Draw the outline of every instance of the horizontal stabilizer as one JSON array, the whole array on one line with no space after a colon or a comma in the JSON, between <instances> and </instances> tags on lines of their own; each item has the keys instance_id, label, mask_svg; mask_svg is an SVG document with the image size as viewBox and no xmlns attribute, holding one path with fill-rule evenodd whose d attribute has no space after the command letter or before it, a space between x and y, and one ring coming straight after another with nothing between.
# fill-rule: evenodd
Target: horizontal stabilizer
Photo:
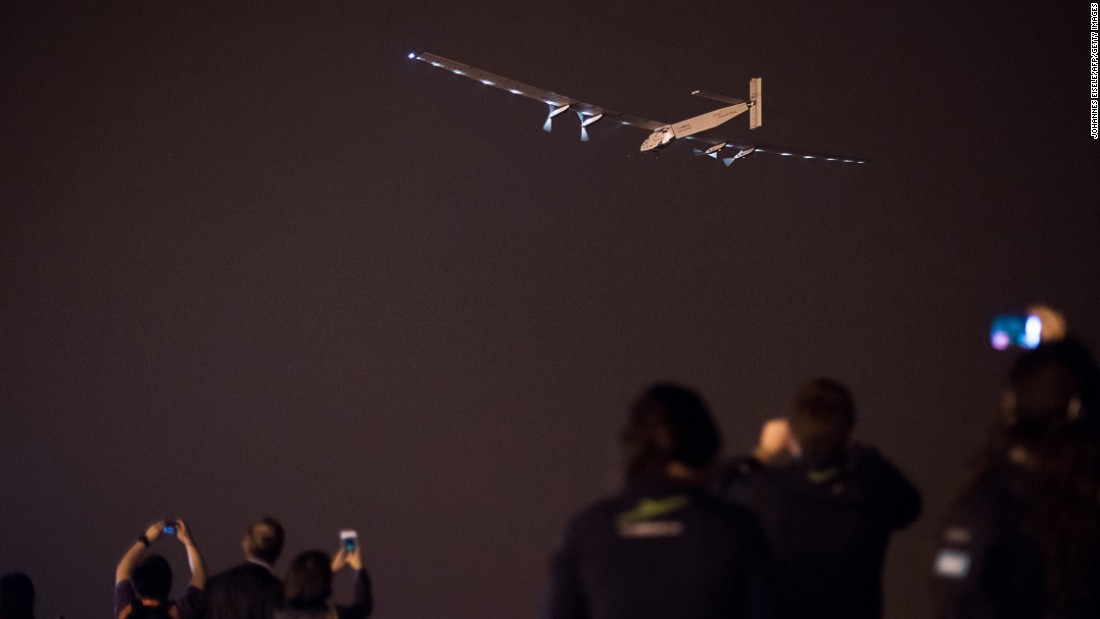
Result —
<instances>
[{"instance_id":1,"label":"horizontal stabilizer","mask_svg":"<svg viewBox=\"0 0 1100 619\"><path fill-rule=\"evenodd\" d=\"M734 105L745 102L740 99L712 92L700 90L692 91L692 94L698 96Z\"/></svg>"}]
</instances>

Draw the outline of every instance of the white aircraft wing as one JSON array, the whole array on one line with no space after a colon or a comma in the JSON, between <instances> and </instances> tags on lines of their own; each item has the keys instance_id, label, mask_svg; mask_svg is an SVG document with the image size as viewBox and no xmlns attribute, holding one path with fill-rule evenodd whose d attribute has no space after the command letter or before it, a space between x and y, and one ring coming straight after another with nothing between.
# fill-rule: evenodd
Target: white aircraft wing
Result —
<instances>
[{"instance_id":1,"label":"white aircraft wing","mask_svg":"<svg viewBox=\"0 0 1100 619\"><path fill-rule=\"evenodd\" d=\"M612 110L520 82L452 60L428 53L410 53L408 58L422 61L431 65L494 87L557 107L568 105L570 109L589 117L594 117L602 114L604 119L652 131L669 124L620 113Z\"/></svg>"},{"instance_id":2,"label":"white aircraft wing","mask_svg":"<svg viewBox=\"0 0 1100 619\"><path fill-rule=\"evenodd\" d=\"M733 159L737 159L753 154L760 153L804 159L817 159L844 163L863 164L868 163L864 160L840 155L800 152L785 147L750 143L719 138L696 136L690 136L686 139L712 144L711 148L704 151L697 149L696 155L705 154L732 163ZM736 153L732 160L725 152Z\"/></svg>"}]
</instances>

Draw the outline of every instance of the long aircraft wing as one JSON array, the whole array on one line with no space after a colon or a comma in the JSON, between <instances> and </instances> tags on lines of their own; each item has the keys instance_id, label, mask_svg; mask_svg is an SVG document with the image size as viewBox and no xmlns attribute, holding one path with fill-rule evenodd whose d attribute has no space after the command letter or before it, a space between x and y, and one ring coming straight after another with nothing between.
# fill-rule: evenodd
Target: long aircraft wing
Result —
<instances>
[{"instance_id":1,"label":"long aircraft wing","mask_svg":"<svg viewBox=\"0 0 1100 619\"><path fill-rule=\"evenodd\" d=\"M570 109L589 117L594 117L602 114L603 118L626 125L652 131L670 125L667 123L625 114L543 89L449 59L429 53L410 53L408 57L484 84L535 100L556 108L568 105ZM705 153L723 161L727 166L735 160L752 154L759 153L806 159L819 159L838 162L862 164L866 161L843 156L811 153L800 153L784 147L770 146L696 135L692 135L685 138L709 144L717 148ZM744 101L697 90L694 94L731 103L742 103ZM736 152L735 157L723 156L722 151Z\"/></svg>"},{"instance_id":2,"label":"long aircraft wing","mask_svg":"<svg viewBox=\"0 0 1100 619\"><path fill-rule=\"evenodd\" d=\"M495 74L452 60L428 53L410 53L409 57L448 71L512 93L523 96L557 107L569 105L571 109L588 116L604 115L604 119L652 131L668 124L661 122L625 114L539 88L499 75Z\"/></svg>"},{"instance_id":3,"label":"long aircraft wing","mask_svg":"<svg viewBox=\"0 0 1100 619\"><path fill-rule=\"evenodd\" d=\"M718 154L717 158L722 158L721 151L732 150L738 151L740 155L738 158L751 154L762 153L804 159L817 159L844 163L865 164L866 160L852 158L847 156L813 153L799 152L786 147L748 143L739 141L693 135L686 139L702 142L716 146L723 146L713 154Z\"/></svg>"}]
</instances>

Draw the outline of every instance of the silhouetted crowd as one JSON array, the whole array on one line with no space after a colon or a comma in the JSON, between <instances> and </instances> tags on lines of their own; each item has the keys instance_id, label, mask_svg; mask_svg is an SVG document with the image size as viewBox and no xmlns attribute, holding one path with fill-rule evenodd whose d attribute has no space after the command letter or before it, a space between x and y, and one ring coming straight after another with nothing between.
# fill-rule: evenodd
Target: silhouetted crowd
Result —
<instances>
[{"instance_id":1,"label":"silhouetted crowd","mask_svg":"<svg viewBox=\"0 0 1100 619\"><path fill-rule=\"evenodd\" d=\"M269 619L366 619L374 609L369 575L363 564L361 548L354 537L345 542L333 557L318 549L302 553L293 560L283 581L274 574L273 566L281 554L285 536L283 528L276 519L264 518L251 526L245 534L242 544L245 562L207 580L204 562L185 522L181 520L155 522L128 549L117 567L114 616L118 619L197 619L208 618ZM175 600L169 599L172 583L172 571L167 561L160 554L142 555L159 539L173 536L185 547L192 576L183 595ZM331 603L333 576L346 568L354 573L354 602L346 606Z\"/></svg>"},{"instance_id":2,"label":"silhouetted crowd","mask_svg":"<svg viewBox=\"0 0 1100 619\"><path fill-rule=\"evenodd\" d=\"M630 409L621 437L626 482L622 491L588 507L571 519L553 561L540 615L545 619L707 619L711 618L878 619L882 614L882 567L890 535L918 518L922 506L917 488L877 450L852 439L858 414L852 393L838 381L822 377L796 391L786 417L765 423L754 453L719 464L721 438L713 417L699 394L679 384L658 384L646 389ZM996 425L985 450L941 531L931 572L939 617L943 619L1096 619L1100 614L1100 374L1089 351L1073 339L1062 339L1022 353L1010 371ZM285 541L280 522L266 517L247 529L242 544L244 563L209 579L200 553L184 520L153 522L127 550L116 569L115 619L367 619L375 606L358 542L353 537L333 556L314 550L295 557L282 581L272 571ZM33 619L34 590L28 576L17 573L0 578L0 619ZM171 600L172 571L164 557L146 551L166 537L177 540L186 550L192 576L183 595ZM346 569L354 576L354 599L348 606L331 602L333 575Z\"/></svg>"}]
</instances>

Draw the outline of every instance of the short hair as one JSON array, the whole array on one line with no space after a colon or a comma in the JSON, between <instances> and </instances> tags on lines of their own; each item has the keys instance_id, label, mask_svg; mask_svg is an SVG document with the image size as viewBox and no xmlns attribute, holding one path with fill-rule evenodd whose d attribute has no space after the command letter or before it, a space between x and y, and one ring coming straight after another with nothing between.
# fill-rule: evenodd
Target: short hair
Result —
<instances>
[{"instance_id":1,"label":"short hair","mask_svg":"<svg viewBox=\"0 0 1100 619\"><path fill-rule=\"evenodd\" d=\"M285 537L284 529L278 521L273 518L265 517L249 527L246 537L246 551L251 555L269 564L273 565L279 557L283 548Z\"/></svg>"},{"instance_id":2,"label":"short hair","mask_svg":"<svg viewBox=\"0 0 1100 619\"><path fill-rule=\"evenodd\" d=\"M626 461L626 477L630 479L661 472L668 463L677 462L695 470L703 469L713 463L720 449L721 441L718 429L706 405L696 392L684 386L668 383L658 383L648 388L632 406L622 436Z\"/></svg>"},{"instance_id":3,"label":"short hair","mask_svg":"<svg viewBox=\"0 0 1100 619\"><path fill-rule=\"evenodd\" d=\"M285 581L285 599L288 607L301 609L323 607L332 593L332 582L331 559L327 553L317 550L311 550L298 555L291 563Z\"/></svg>"},{"instance_id":4,"label":"short hair","mask_svg":"<svg viewBox=\"0 0 1100 619\"><path fill-rule=\"evenodd\" d=\"M822 464L842 452L855 425L856 419L856 409L850 391L840 382L830 378L818 378L805 384L797 390L789 410L788 419L792 435L799 444L802 459L812 466Z\"/></svg>"},{"instance_id":5,"label":"short hair","mask_svg":"<svg viewBox=\"0 0 1100 619\"><path fill-rule=\"evenodd\" d=\"M35 597L34 587L30 578L24 573L16 572L3 576L0 580L0 619L33 619L34 615L33 609Z\"/></svg>"},{"instance_id":6,"label":"short hair","mask_svg":"<svg viewBox=\"0 0 1100 619\"><path fill-rule=\"evenodd\" d=\"M144 558L131 572L131 580L137 594L143 598L151 599L163 602L167 601L170 594L172 581L172 570L168 562L163 556L155 554Z\"/></svg>"}]
</instances>

